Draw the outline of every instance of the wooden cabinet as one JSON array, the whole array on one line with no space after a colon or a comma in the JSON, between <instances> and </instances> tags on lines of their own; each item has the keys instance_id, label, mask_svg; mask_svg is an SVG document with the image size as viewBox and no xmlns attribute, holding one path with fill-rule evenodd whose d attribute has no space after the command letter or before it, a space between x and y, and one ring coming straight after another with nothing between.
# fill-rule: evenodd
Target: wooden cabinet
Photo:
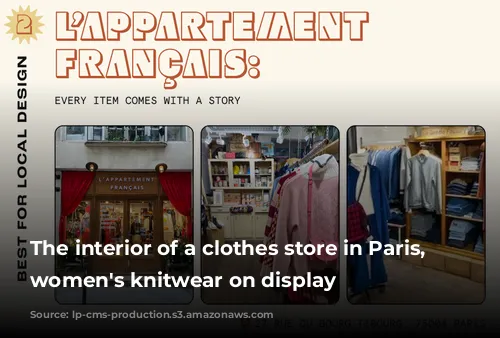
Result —
<instances>
[{"instance_id":1,"label":"wooden cabinet","mask_svg":"<svg viewBox=\"0 0 500 338\"><path fill-rule=\"evenodd\" d=\"M224 238L229 240L248 239L263 239L268 217L267 211L264 209L259 209L250 214L231 214L228 207L212 206L211 209L211 214L212 218L216 218L218 223L223 224Z\"/></svg>"},{"instance_id":2,"label":"wooden cabinet","mask_svg":"<svg viewBox=\"0 0 500 338\"><path fill-rule=\"evenodd\" d=\"M253 238L254 234L254 226L253 222L254 216L250 214L234 214L230 216L232 221L233 230L234 238L237 239L244 239Z\"/></svg>"},{"instance_id":3,"label":"wooden cabinet","mask_svg":"<svg viewBox=\"0 0 500 338\"><path fill-rule=\"evenodd\" d=\"M255 213L254 220L254 226L255 232L254 237L257 239L263 239L268 217L267 213Z\"/></svg>"},{"instance_id":4,"label":"wooden cabinet","mask_svg":"<svg viewBox=\"0 0 500 338\"><path fill-rule=\"evenodd\" d=\"M231 217L229 213L225 212L220 212L222 213L212 213L212 217L214 217L217 219L218 223L220 223L224 225L223 229L224 231L224 238L228 239L232 239L233 237L233 227L231 221Z\"/></svg>"}]
</instances>

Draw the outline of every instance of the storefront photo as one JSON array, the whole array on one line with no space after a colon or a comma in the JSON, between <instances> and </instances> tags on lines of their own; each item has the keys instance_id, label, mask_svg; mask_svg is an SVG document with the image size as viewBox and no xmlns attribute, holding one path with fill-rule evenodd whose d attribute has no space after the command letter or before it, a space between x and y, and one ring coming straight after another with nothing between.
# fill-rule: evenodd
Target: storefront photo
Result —
<instances>
[{"instance_id":1,"label":"storefront photo","mask_svg":"<svg viewBox=\"0 0 500 338\"><path fill-rule=\"evenodd\" d=\"M59 276L107 275L112 274L124 276L125 288L56 288L56 298L61 303L91 304L105 303L189 303L192 299L193 290L178 288L130 288L130 274L158 276L158 271L171 275L189 275L193 273L192 259L188 256L159 256L156 248L163 243L171 243L174 239L179 241L178 250L182 251L183 245L193 241L192 188L193 145L191 128L184 126L61 126L56 131L56 167L55 174L56 196L56 241L69 245L69 255L57 257L56 272ZM92 244L96 243L118 245L128 244L150 245L150 250L140 255L129 255L123 254L110 256L77 254L75 249L78 241L83 244Z\"/></svg>"},{"instance_id":2,"label":"storefront photo","mask_svg":"<svg viewBox=\"0 0 500 338\"><path fill-rule=\"evenodd\" d=\"M201 140L202 190L201 223L202 243L220 247L238 243L243 255L233 251L230 255L202 255L202 275L224 277L220 288L202 289L202 301L211 304L281 304L285 303L308 304L322 304L335 303L338 299L338 282L330 288L303 287L297 290L275 284L271 287L262 287L261 278L268 276L287 276L291 278L317 278L324 282L334 280L338 274L338 255L286 256L283 249L285 245L299 243L303 245L325 243L339 245L339 132L334 126L209 126L203 129ZM231 287L228 282L232 276L250 276L255 282L255 287ZM273 244L278 247L278 255L268 252L258 255L251 249L263 244L268 248Z\"/></svg>"},{"instance_id":3,"label":"storefront photo","mask_svg":"<svg viewBox=\"0 0 500 338\"><path fill-rule=\"evenodd\" d=\"M350 243L360 244L361 254L347 256L348 297L352 303L393 304L480 304L485 298L485 248L486 244L485 187L486 138L484 130L477 126L356 126L349 129L347 137L348 149L347 180L347 238ZM425 255L414 256L403 253L390 256L379 253L367 255L368 242L374 240L384 244L403 245L419 244Z\"/></svg>"}]
</instances>

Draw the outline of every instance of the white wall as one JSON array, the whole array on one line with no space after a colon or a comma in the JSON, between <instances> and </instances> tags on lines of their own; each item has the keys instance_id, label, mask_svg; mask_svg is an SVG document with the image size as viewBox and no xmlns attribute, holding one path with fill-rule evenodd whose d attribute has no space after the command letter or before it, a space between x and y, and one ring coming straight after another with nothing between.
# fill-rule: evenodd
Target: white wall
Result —
<instances>
[{"instance_id":1,"label":"white wall","mask_svg":"<svg viewBox=\"0 0 500 338\"><path fill-rule=\"evenodd\" d=\"M398 144L404 144L404 139L407 138L414 133L415 130L414 127L398 126L399 127L387 126L368 126L366 127L356 127L357 141L358 152L362 145L365 146L371 145Z\"/></svg>"},{"instance_id":2,"label":"white wall","mask_svg":"<svg viewBox=\"0 0 500 338\"><path fill-rule=\"evenodd\" d=\"M60 141L56 143L56 169L66 170L71 169L84 169L87 162L96 162L100 170L154 170L157 164L162 163L166 163L169 170L187 170L191 171L193 167L193 147L192 142L169 142L166 147L143 146L143 147L124 146L120 147L105 147L87 146L82 142Z\"/></svg>"}]
</instances>

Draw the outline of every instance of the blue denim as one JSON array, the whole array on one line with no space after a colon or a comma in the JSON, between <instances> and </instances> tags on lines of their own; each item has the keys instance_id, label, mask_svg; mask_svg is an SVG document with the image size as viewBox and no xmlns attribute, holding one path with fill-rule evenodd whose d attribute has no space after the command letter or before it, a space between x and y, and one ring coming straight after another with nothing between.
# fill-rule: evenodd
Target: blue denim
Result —
<instances>
[{"instance_id":1,"label":"blue denim","mask_svg":"<svg viewBox=\"0 0 500 338\"><path fill-rule=\"evenodd\" d=\"M357 294L365 291L371 287L383 284L388 280L384 262L384 253L379 251L368 257L369 247L367 243L363 243L362 246L363 250L362 255L356 255L348 256L348 263L352 269L352 280L351 285L353 293ZM372 215L368 217L369 219L369 224L374 224L371 222L376 222L375 216ZM370 266L368 266L368 259L370 259Z\"/></svg>"},{"instance_id":2,"label":"blue denim","mask_svg":"<svg viewBox=\"0 0 500 338\"><path fill-rule=\"evenodd\" d=\"M389 180L389 197L391 200L399 198L400 176L401 158L401 148L394 148L390 153L389 165L390 169Z\"/></svg>"},{"instance_id":3,"label":"blue denim","mask_svg":"<svg viewBox=\"0 0 500 338\"><path fill-rule=\"evenodd\" d=\"M470 213L474 212L476 209L476 205L475 201L469 201L464 199L458 198L450 198L446 206L446 212L451 215L459 216L463 216Z\"/></svg>"},{"instance_id":4,"label":"blue denim","mask_svg":"<svg viewBox=\"0 0 500 338\"><path fill-rule=\"evenodd\" d=\"M352 280L351 282L354 293L359 293L365 291L371 286L382 284L387 282L387 274L385 269L383 252L377 253L369 257L371 261L370 267L368 267L368 249L367 245L363 245L364 254L360 256L348 256L348 262L352 275ZM389 217L390 211L386 192L381 182L380 170L376 166L369 165L370 175L370 184L371 192L375 213L368 216L368 221L370 225L370 232L374 239L382 243L382 245L389 243L389 230L387 224L387 220ZM351 205L356 199L356 186L360 172L349 164L347 171L347 205Z\"/></svg>"}]
</instances>

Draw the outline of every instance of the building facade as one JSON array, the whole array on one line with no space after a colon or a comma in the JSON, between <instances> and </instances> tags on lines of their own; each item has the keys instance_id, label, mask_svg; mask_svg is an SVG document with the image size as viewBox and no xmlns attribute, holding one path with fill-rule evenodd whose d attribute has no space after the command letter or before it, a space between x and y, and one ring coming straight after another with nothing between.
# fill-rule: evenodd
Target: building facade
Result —
<instances>
[{"instance_id":1,"label":"building facade","mask_svg":"<svg viewBox=\"0 0 500 338\"><path fill-rule=\"evenodd\" d=\"M190 128L183 126L62 126L56 132L56 199L57 241L73 247L78 238L82 243L121 244L125 243L151 245L152 249L140 256L94 256L90 258L89 271L94 274L109 272L126 273L131 271L146 273L161 270L165 259L158 256L155 249L160 243L170 242L175 238L190 241L192 234L192 207L193 136Z\"/></svg>"}]
</instances>

